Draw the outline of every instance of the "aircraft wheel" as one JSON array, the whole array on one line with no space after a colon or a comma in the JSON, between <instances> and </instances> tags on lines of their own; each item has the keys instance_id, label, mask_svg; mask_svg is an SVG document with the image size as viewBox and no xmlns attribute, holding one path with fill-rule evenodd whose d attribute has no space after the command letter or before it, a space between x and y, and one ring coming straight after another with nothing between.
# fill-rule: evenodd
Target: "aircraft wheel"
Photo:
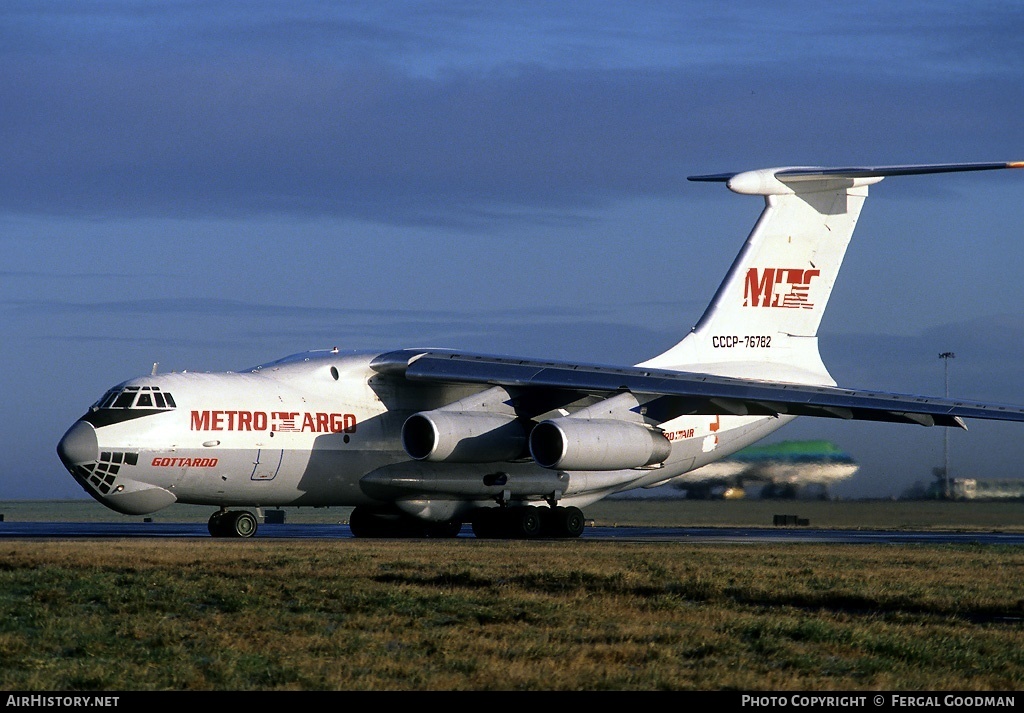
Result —
<instances>
[{"instance_id":1,"label":"aircraft wheel","mask_svg":"<svg viewBox=\"0 0 1024 713\"><path fill-rule=\"evenodd\" d=\"M479 509L474 515L471 521L472 529L475 536L481 539L494 538L498 538L502 536L502 517L504 513L503 509L495 508Z\"/></svg>"},{"instance_id":2,"label":"aircraft wheel","mask_svg":"<svg viewBox=\"0 0 1024 713\"><path fill-rule=\"evenodd\" d=\"M354 538L412 538L435 537L454 537L461 528L461 522L429 523L397 513L369 509L362 507L355 507L349 517L349 527Z\"/></svg>"},{"instance_id":3,"label":"aircraft wheel","mask_svg":"<svg viewBox=\"0 0 1024 713\"><path fill-rule=\"evenodd\" d=\"M352 535L358 538L383 537L387 535L386 530L386 526L381 518L374 513L361 507L355 507L350 515L349 521L349 525Z\"/></svg>"},{"instance_id":4,"label":"aircraft wheel","mask_svg":"<svg viewBox=\"0 0 1024 713\"><path fill-rule=\"evenodd\" d=\"M532 538L540 535L542 527L541 510L535 506L513 507L509 509L506 524L507 531L509 536L517 539L524 538Z\"/></svg>"},{"instance_id":5,"label":"aircraft wheel","mask_svg":"<svg viewBox=\"0 0 1024 713\"><path fill-rule=\"evenodd\" d=\"M585 528L585 518L583 513L579 508L573 507L556 507L550 512L551 524L551 532L555 537L576 538L581 536Z\"/></svg>"},{"instance_id":6,"label":"aircraft wheel","mask_svg":"<svg viewBox=\"0 0 1024 713\"><path fill-rule=\"evenodd\" d=\"M210 518L208 522L208 529L212 537L229 537L246 538L251 537L256 533L258 526L257 518L249 511L217 511Z\"/></svg>"},{"instance_id":7,"label":"aircraft wheel","mask_svg":"<svg viewBox=\"0 0 1024 713\"><path fill-rule=\"evenodd\" d=\"M426 536L432 538L453 538L458 536L461 531L462 523L460 520L450 520L445 522L433 523L428 523L425 527Z\"/></svg>"},{"instance_id":8,"label":"aircraft wheel","mask_svg":"<svg viewBox=\"0 0 1024 713\"><path fill-rule=\"evenodd\" d=\"M227 513L223 511L216 511L210 518L208 522L208 528L209 532L212 537L219 537L224 536L225 532L224 522L224 517Z\"/></svg>"},{"instance_id":9,"label":"aircraft wheel","mask_svg":"<svg viewBox=\"0 0 1024 713\"><path fill-rule=\"evenodd\" d=\"M243 510L230 513L224 520L225 528L229 536L240 538L248 538L254 536L258 528L258 523L256 518L252 513Z\"/></svg>"},{"instance_id":10,"label":"aircraft wheel","mask_svg":"<svg viewBox=\"0 0 1024 713\"><path fill-rule=\"evenodd\" d=\"M256 520L256 515L246 510L239 510L231 519L231 534L235 537L251 537L256 534L259 524Z\"/></svg>"}]
</instances>

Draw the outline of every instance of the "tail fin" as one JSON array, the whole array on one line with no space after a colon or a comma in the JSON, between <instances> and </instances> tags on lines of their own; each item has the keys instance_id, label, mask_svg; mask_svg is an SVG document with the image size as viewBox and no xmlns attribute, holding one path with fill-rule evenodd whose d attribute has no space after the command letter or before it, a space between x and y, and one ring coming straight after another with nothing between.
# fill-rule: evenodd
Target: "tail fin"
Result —
<instances>
[{"instance_id":1,"label":"tail fin","mask_svg":"<svg viewBox=\"0 0 1024 713\"><path fill-rule=\"evenodd\" d=\"M870 186L888 176L1024 167L1024 162L1000 163L941 164L852 168L781 168L690 177L693 181L724 182L735 193L765 196L765 209L703 316L690 333L674 347L640 365L794 383L835 385L818 352L817 331Z\"/></svg>"}]
</instances>

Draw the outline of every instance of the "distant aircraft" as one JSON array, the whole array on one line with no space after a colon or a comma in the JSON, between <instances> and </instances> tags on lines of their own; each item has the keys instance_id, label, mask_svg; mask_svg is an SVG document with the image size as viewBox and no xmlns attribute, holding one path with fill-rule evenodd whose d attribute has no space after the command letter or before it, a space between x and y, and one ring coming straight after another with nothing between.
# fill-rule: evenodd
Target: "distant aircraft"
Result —
<instances>
[{"instance_id":1,"label":"distant aircraft","mask_svg":"<svg viewBox=\"0 0 1024 713\"><path fill-rule=\"evenodd\" d=\"M825 440L785 441L774 444L749 446L724 459L713 462L676 477L668 482L672 488L686 491L689 498L723 497L728 498L744 497L746 487L752 485L761 487L761 497L797 497L801 492L810 489L817 496L826 496L830 486L852 477L860 469L854 459L835 444Z\"/></svg>"},{"instance_id":2,"label":"distant aircraft","mask_svg":"<svg viewBox=\"0 0 1024 713\"><path fill-rule=\"evenodd\" d=\"M735 193L764 196L765 209L702 318L678 344L637 366L608 366L494 356L436 349L410 349L370 353L334 349L305 352L236 373L165 373L137 377L110 389L65 434L56 448L62 462L90 496L121 514L146 514L179 502L213 506L208 528L212 536L250 537L257 531L259 507L354 506L349 522L354 536L453 537L468 522L478 537L577 537L586 526L582 508L613 493L659 484L735 453L802 415L964 428L963 418L1024 421L1024 409L838 388L819 357L817 330L870 185L890 176L1024 167L1020 162L841 168L780 168L690 177L695 181L723 182Z\"/></svg>"}]
</instances>

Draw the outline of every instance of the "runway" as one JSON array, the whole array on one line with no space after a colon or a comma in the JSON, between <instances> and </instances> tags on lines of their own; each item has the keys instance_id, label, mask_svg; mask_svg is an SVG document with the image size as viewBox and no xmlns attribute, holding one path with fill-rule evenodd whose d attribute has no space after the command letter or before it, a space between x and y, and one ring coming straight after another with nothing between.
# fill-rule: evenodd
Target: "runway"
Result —
<instances>
[{"instance_id":1,"label":"runway","mask_svg":"<svg viewBox=\"0 0 1024 713\"><path fill-rule=\"evenodd\" d=\"M617 527L593 526L587 528L580 539L591 541L616 541L696 543L769 543L792 542L848 544L973 544L1019 546L1024 544L1024 533L1019 532L854 530L795 527L756 528L752 527ZM206 523L68 523L48 522L0 522L0 539L181 538L210 538ZM253 539L353 539L348 524L273 524L263 523ZM476 539L467 525L459 535L459 539ZM558 542L570 542L574 540L552 540Z\"/></svg>"}]
</instances>

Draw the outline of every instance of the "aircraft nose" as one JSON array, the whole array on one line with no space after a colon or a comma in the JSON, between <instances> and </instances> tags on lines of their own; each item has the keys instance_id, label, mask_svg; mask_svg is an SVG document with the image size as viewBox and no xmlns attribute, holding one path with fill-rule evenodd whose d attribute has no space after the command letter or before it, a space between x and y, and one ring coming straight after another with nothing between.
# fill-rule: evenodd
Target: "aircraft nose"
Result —
<instances>
[{"instance_id":1,"label":"aircraft nose","mask_svg":"<svg viewBox=\"0 0 1024 713\"><path fill-rule=\"evenodd\" d=\"M99 457L98 441L94 427L88 422L79 420L64 434L57 446L57 452L61 461L69 470L77 465L96 462Z\"/></svg>"}]
</instances>

